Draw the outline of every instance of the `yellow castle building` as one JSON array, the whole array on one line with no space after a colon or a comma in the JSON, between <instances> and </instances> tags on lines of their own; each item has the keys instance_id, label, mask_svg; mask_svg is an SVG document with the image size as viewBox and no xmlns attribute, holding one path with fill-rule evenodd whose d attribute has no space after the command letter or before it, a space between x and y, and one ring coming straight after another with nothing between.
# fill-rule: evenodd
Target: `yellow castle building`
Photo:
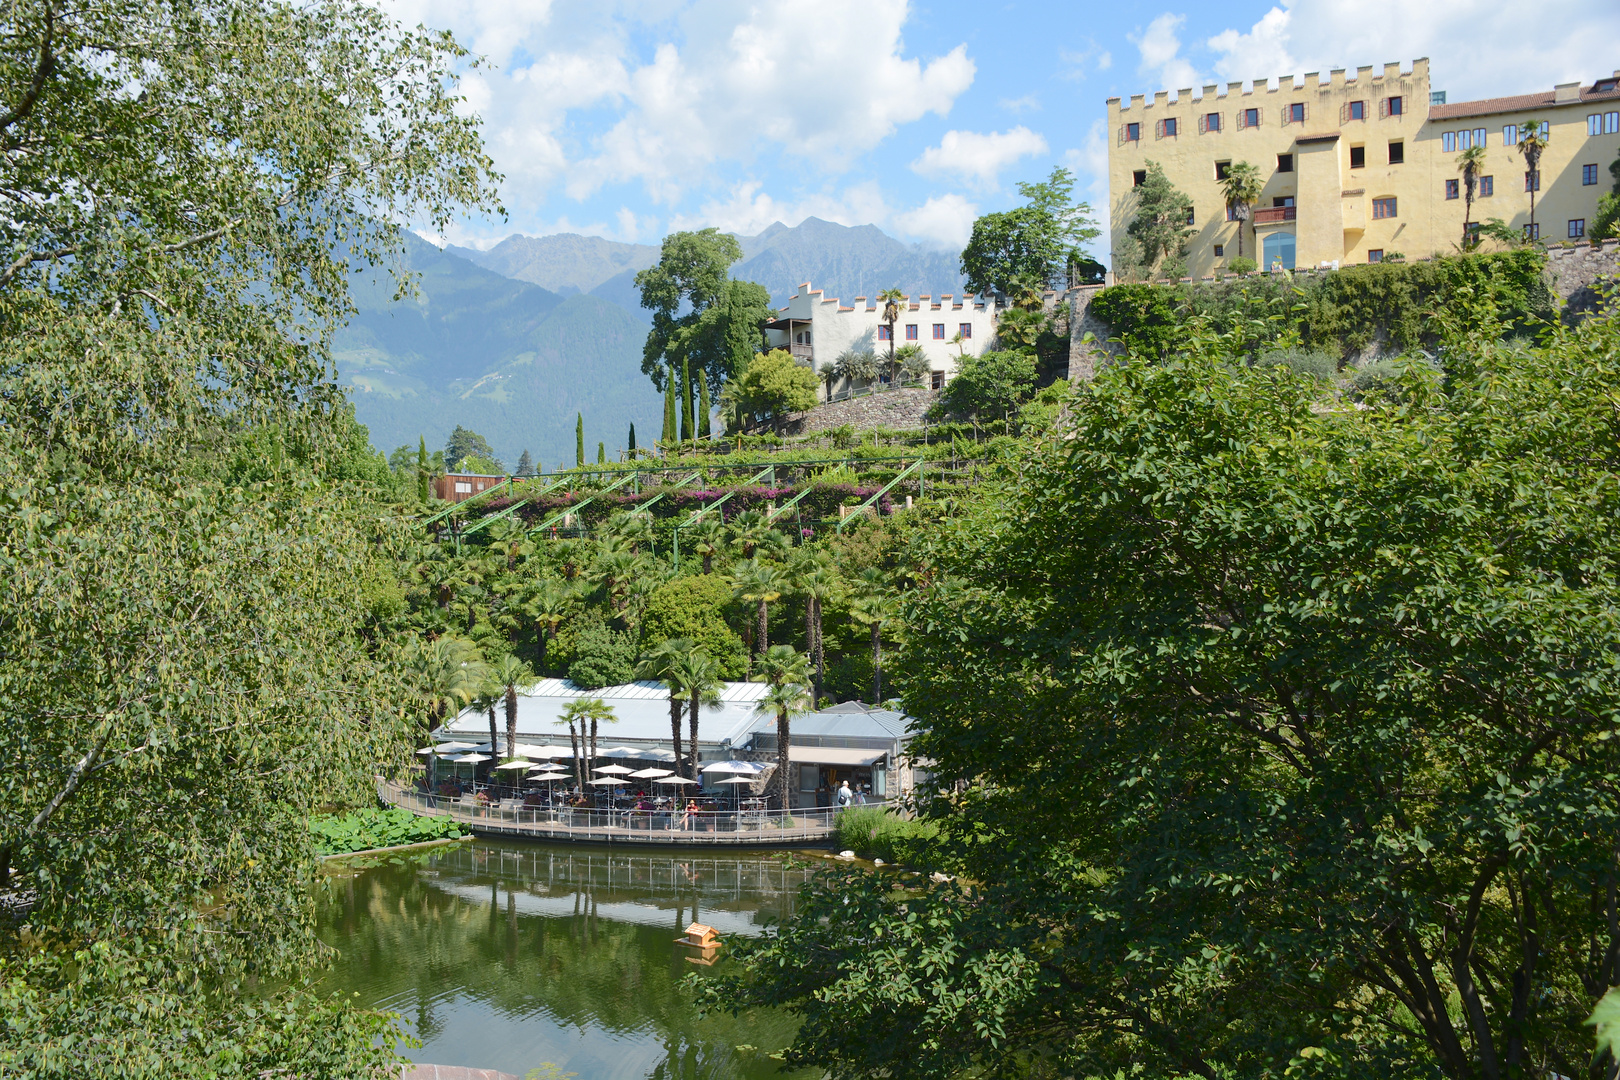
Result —
<instances>
[{"instance_id":1,"label":"yellow castle building","mask_svg":"<svg viewBox=\"0 0 1620 1080\"><path fill-rule=\"evenodd\" d=\"M1620 71L1592 82L1560 84L1548 92L1447 104L1444 93L1431 92L1428 59L1417 59L1405 73L1399 64L1358 68L1352 78L1343 69L1272 81L1205 86L1196 98L1190 89L1132 97L1128 105L1110 97L1110 218L1116 250L1136 212L1135 192L1153 161L1194 204L1185 259L1189 275L1206 277L1242 253L1264 268L1323 268L1382 260L1396 254L1412 259L1456 252L1463 237L1466 198L1457 156L1474 145L1485 148L1470 221L1497 218L1541 242L1583 238L1600 196L1612 188L1609 165L1620 156ZM1220 184L1228 167L1237 161L1255 165L1263 188L1246 223L1227 206ZM1518 144L1521 125L1535 121L1548 142L1535 177L1530 175Z\"/></svg>"}]
</instances>

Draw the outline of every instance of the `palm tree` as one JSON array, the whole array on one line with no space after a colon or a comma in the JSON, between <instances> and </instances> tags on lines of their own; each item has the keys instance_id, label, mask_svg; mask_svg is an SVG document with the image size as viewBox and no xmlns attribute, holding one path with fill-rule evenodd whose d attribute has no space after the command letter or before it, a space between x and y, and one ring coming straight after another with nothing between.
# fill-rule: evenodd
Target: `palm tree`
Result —
<instances>
[{"instance_id":1,"label":"palm tree","mask_svg":"<svg viewBox=\"0 0 1620 1080\"><path fill-rule=\"evenodd\" d=\"M874 677L872 705L880 705L882 701L882 629L885 623L893 619L896 612L895 596L877 568L869 568L861 574L858 597L851 606L851 616L858 622L868 627L871 631Z\"/></svg>"},{"instance_id":2,"label":"palm tree","mask_svg":"<svg viewBox=\"0 0 1620 1080\"><path fill-rule=\"evenodd\" d=\"M920 344L909 342L896 351L895 359L899 367L902 381L919 381L931 371L931 362Z\"/></svg>"},{"instance_id":3,"label":"palm tree","mask_svg":"<svg viewBox=\"0 0 1620 1080\"><path fill-rule=\"evenodd\" d=\"M583 705L586 699L575 699L566 705L562 713L555 722L560 725L566 723L569 730L575 770L576 785L583 789L583 766L580 736L575 724L583 726L584 712Z\"/></svg>"},{"instance_id":4,"label":"palm tree","mask_svg":"<svg viewBox=\"0 0 1620 1080\"><path fill-rule=\"evenodd\" d=\"M768 689L755 707L759 714L775 713L777 720L778 757L775 784L780 810L788 810L788 774L791 734L790 716L792 712L813 708L807 657L788 645L779 645L770 648L761 659L760 670Z\"/></svg>"},{"instance_id":5,"label":"palm tree","mask_svg":"<svg viewBox=\"0 0 1620 1080\"><path fill-rule=\"evenodd\" d=\"M899 317L902 303L909 301L909 297L898 288L890 288L878 293L877 300L883 303L883 320L888 326L889 352L888 361L892 380L895 360L895 326Z\"/></svg>"},{"instance_id":6,"label":"palm tree","mask_svg":"<svg viewBox=\"0 0 1620 1080\"><path fill-rule=\"evenodd\" d=\"M738 598L757 605L757 631L754 643L755 656L763 655L769 647L768 630L768 605L780 598L786 585L783 573L770 563L754 558L739 565L733 573L733 586Z\"/></svg>"},{"instance_id":7,"label":"palm tree","mask_svg":"<svg viewBox=\"0 0 1620 1080\"><path fill-rule=\"evenodd\" d=\"M506 761L516 757L515 749L517 733L518 694L527 692L535 685L536 677L526 664L517 657L507 654L494 666L492 672L495 682L503 691L506 723Z\"/></svg>"},{"instance_id":8,"label":"palm tree","mask_svg":"<svg viewBox=\"0 0 1620 1080\"><path fill-rule=\"evenodd\" d=\"M714 708L722 704L719 692L723 685L720 665L701 648L694 648L684 656L674 672L682 687L682 695L687 705L689 724L687 749L688 757L687 777L698 780L698 741L700 708L704 706Z\"/></svg>"},{"instance_id":9,"label":"palm tree","mask_svg":"<svg viewBox=\"0 0 1620 1080\"><path fill-rule=\"evenodd\" d=\"M512 570L518 554L526 555L534 549L528 538L526 524L515 515L503 519L492 527L490 531L492 546L504 553L506 570Z\"/></svg>"},{"instance_id":10,"label":"palm tree","mask_svg":"<svg viewBox=\"0 0 1620 1080\"><path fill-rule=\"evenodd\" d=\"M878 361L876 355L869 350L847 350L836 358L834 367L837 377L847 380L852 388L856 383L869 384L878 376Z\"/></svg>"},{"instance_id":11,"label":"palm tree","mask_svg":"<svg viewBox=\"0 0 1620 1080\"><path fill-rule=\"evenodd\" d=\"M704 575L712 573L714 556L724 544L725 525L717 516L705 516L689 528L687 534L693 551L701 556Z\"/></svg>"},{"instance_id":12,"label":"palm tree","mask_svg":"<svg viewBox=\"0 0 1620 1080\"><path fill-rule=\"evenodd\" d=\"M1536 239L1535 197L1539 184L1539 162L1548 145L1548 140L1542 133L1542 122L1532 118L1521 125L1517 147L1526 162L1527 170L1527 185L1530 195L1530 227L1531 239Z\"/></svg>"},{"instance_id":13,"label":"palm tree","mask_svg":"<svg viewBox=\"0 0 1620 1080\"><path fill-rule=\"evenodd\" d=\"M801 548L802 555L794 561L790 568L794 590L806 599L806 650L814 665L814 690L816 703L821 702L825 673L824 641L822 635L823 607L825 602L836 597L842 588L842 579L831 566L828 556L823 552Z\"/></svg>"},{"instance_id":14,"label":"palm tree","mask_svg":"<svg viewBox=\"0 0 1620 1080\"><path fill-rule=\"evenodd\" d=\"M1245 225L1250 219L1253 204L1260 196L1263 186L1258 170L1251 164L1245 161L1239 161L1227 165L1226 174L1220 183L1225 203L1238 225L1238 257L1243 257L1243 233Z\"/></svg>"},{"instance_id":15,"label":"palm tree","mask_svg":"<svg viewBox=\"0 0 1620 1080\"><path fill-rule=\"evenodd\" d=\"M494 764L499 761L496 706L503 698L503 688L494 680L491 670L486 666L483 672L483 679L477 689L472 702L474 708L487 713L490 737L489 761L484 765L487 780L492 777Z\"/></svg>"},{"instance_id":16,"label":"palm tree","mask_svg":"<svg viewBox=\"0 0 1620 1080\"><path fill-rule=\"evenodd\" d=\"M684 667L696 645L690 638L681 637L666 640L642 655L639 660L635 673L636 679L662 682L667 689L673 748L678 771L682 753L681 718L683 696L685 688L682 676Z\"/></svg>"},{"instance_id":17,"label":"palm tree","mask_svg":"<svg viewBox=\"0 0 1620 1080\"><path fill-rule=\"evenodd\" d=\"M754 559L759 547L769 545L779 538L763 512L758 510L749 510L738 514L729 525L731 537L730 543L739 549L744 559Z\"/></svg>"},{"instance_id":18,"label":"palm tree","mask_svg":"<svg viewBox=\"0 0 1620 1080\"><path fill-rule=\"evenodd\" d=\"M430 733L453 711L458 711L473 700L484 677L484 669L476 648L471 642L451 635L446 635L431 641L413 639L406 649L405 664L408 678L424 708L426 727ZM429 756L429 788L436 787L436 756Z\"/></svg>"},{"instance_id":19,"label":"palm tree","mask_svg":"<svg viewBox=\"0 0 1620 1080\"><path fill-rule=\"evenodd\" d=\"M576 778L582 790L587 776L595 759L598 746L598 726L600 722L616 722L617 718L612 708L602 698L579 698L568 702L557 722L568 724L573 745L576 768ZM574 732L578 723L578 735Z\"/></svg>"},{"instance_id":20,"label":"palm tree","mask_svg":"<svg viewBox=\"0 0 1620 1080\"><path fill-rule=\"evenodd\" d=\"M537 670L544 672L547 650L568 610L576 598L575 591L556 579L546 577L536 580L525 592L522 602L523 610L534 621L538 646Z\"/></svg>"},{"instance_id":21,"label":"palm tree","mask_svg":"<svg viewBox=\"0 0 1620 1080\"><path fill-rule=\"evenodd\" d=\"M1462 248L1466 251L1478 245L1472 236L1471 217L1471 208L1475 197L1478 176L1485 163L1486 154L1484 145L1474 145L1460 154L1457 159L1458 170L1462 175L1465 204L1465 219L1462 240Z\"/></svg>"}]
</instances>

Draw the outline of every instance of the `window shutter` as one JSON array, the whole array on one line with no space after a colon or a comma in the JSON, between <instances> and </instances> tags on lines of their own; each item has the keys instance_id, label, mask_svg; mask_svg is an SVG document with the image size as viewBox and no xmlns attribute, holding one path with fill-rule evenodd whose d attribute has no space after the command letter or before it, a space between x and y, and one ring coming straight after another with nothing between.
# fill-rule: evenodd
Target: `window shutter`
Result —
<instances>
[{"instance_id":1,"label":"window shutter","mask_svg":"<svg viewBox=\"0 0 1620 1080\"><path fill-rule=\"evenodd\" d=\"M1385 98L1380 100L1379 115L1381 119L1387 118L1389 114L1388 111L1389 98Z\"/></svg>"},{"instance_id":2,"label":"window shutter","mask_svg":"<svg viewBox=\"0 0 1620 1080\"><path fill-rule=\"evenodd\" d=\"M1207 133L1208 129L1207 125L1208 121L1207 114L1200 115L1198 123L1199 125L1198 130L1199 134L1203 134Z\"/></svg>"}]
</instances>

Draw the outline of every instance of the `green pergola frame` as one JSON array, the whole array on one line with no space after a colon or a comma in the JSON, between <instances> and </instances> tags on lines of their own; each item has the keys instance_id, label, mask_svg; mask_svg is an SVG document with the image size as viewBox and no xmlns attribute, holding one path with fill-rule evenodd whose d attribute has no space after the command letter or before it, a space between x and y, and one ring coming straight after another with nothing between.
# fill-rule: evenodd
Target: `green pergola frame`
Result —
<instances>
[{"instance_id":1,"label":"green pergola frame","mask_svg":"<svg viewBox=\"0 0 1620 1080\"><path fill-rule=\"evenodd\" d=\"M896 477L848 514L837 524L836 531L841 532L849 522L861 516L867 508L871 506L880 499L914 471L920 471L927 461L922 457L895 476ZM919 483L921 488L921 479Z\"/></svg>"},{"instance_id":2,"label":"green pergola frame","mask_svg":"<svg viewBox=\"0 0 1620 1080\"><path fill-rule=\"evenodd\" d=\"M631 472L607 487L599 490L589 497L559 511L528 531L530 536L551 527L569 515L578 512L599 498L634 480L639 476L639 472Z\"/></svg>"}]
</instances>

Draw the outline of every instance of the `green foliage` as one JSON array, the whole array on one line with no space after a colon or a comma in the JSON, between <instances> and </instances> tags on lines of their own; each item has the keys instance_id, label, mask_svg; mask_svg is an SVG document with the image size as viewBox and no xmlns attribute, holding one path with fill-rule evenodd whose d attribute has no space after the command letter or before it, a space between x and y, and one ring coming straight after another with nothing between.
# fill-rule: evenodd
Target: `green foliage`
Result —
<instances>
[{"instance_id":1,"label":"green foliage","mask_svg":"<svg viewBox=\"0 0 1620 1080\"><path fill-rule=\"evenodd\" d=\"M1257 261L1249 256L1239 256L1229 260L1228 269L1234 274L1240 275L1252 273L1257 269Z\"/></svg>"},{"instance_id":2,"label":"green foliage","mask_svg":"<svg viewBox=\"0 0 1620 1080\"><path fill-rule=\"evenodd\" d=\"M472 474L495 476L505 475L506 471L503 464L495 459L474 454L464 458L459 462L457 471Z\"/></svg>"},{"instance_id":3,"label":"green foliage","mask_svg":"<svg viewBox=\"0 0 1620 1080\"><path fill-rule=\"evenodd\" d=\"M913 865L928 865L933 855L933 844L939 834L938 827L931 822L905 819L883 807L867 805L851 807L839 813L837 819L837 843L842 848L852 850L863 857L880 858L890 863L903 863Z\"/></svg>"},{"instance_id":4,"label":"green foliage","mask_svg":"<svg viewBox=\"0 0 1620 1080\"><path fill-rule=\"evenodd\" d=\"M1071 283L1070 272L1091 276L1082 247L1101 234L1092 219L1089 204L1073 202L1073 176L1066 168L1055 168L1047 180L1039 183L1020 182L1018 191L1027 201L1023 206L978 217L961 256L961 268L968 290L980 293L994 292L1009 297L1051 288L1062 289Z\"/></svg>"},{"instance_id":5,"label":"green foliage","mask_svg":"<svg viewBox=\"0 0 1620 1080\"><path fill-rule=\"evenodd\" d=\"M934 409L941 415L975 416L982 421L994 418L1005 418L1033 393L1036 374L1035 358L1027 351L986 351L978 356L965 356L959 359L957 373L946 385Z\"/></svg>"},{"instance_id":6,"label":"green foliage","mask_svg":"<svg viewBox=\"0 0 1620 1080\"><path fill-rule=\"evenodd\" d=\"M585 620L564 649L560 638L556 662L566 663L567 677L580 688L591 689L632 682L637 653L634 636L628 632L614 629L599 617Z\"/></svg>"},{"instance_id":7,"label":"green foliage","mask_svg":"<svg viewBox=\"0 0 1620 1080\"><path fill-rule=\"evenodd\" d=\"M461 825L449 818L421 817L401 808L367 808L336 815L318 815L310 819L309 827L320 855L333 855L463 836Z\"/></svg>"},{"instance_id":8,"label":"green foliage","mask_svg":"<svg viewBox=\"0 0 1620 1080\"><path fill-rule=\"evenodd\" d=\"M813 408L817 402L819 387L815 374L807 367L796 362L787 350L777 349L754 357L742 373L726 385L722 398L723 403L729 404L758 419L776 419L789 413Z\"/></svg>"},{"instance_id":9,"label":"green foliage","mask_svg":"<svg viewBox=\"0 0 1620 1080\"><path fill-rule=\"evenodd\" d=\"M1402 350L1435 349L1446 325L1435 313L1485 305L1507 333L1520 333L1552 317L1553 299L1542 274L1544 257L1534 250L1524 249L1509 252L1441 258L1419 263L1358 266L1319 275L1238 280L1213 284L1161 286L1130 283L1101 291L1089 307L1131 351L1161 357L1183 346L1195 320L1219 333L1236 335L1238 350L1251 354L1271 347L1286 347L1294 337L1313 349L1345 358L1383 338Z\"/></svg>"},{"instance_id":10,"label":"green foliage","mask_svg":"<svg viewBox=\"0 0 1620 1080\"><path fill-rule=\"evenodd\" d=\"M1336 357L1322 352L1295 346L1263 351L1256 362L1261 366L1281 365L1295 372L1325 382L1332 382L1337 375L1338 365Z\"/></svg>"},{"instance_id":11,"label":"green foliage","mask_svg":"<svg viewBox=\"0 0 1620 1080\"><path fill-rule=\"evenodd\" d=\"M850 872L823 876L781 933L737 948L743 969L708 992L713 1007L789 1004L805 1021L787 1063L849 1074L1099 1076L1134 1067L1151 1076L1475 1077L1485 1075L1588 1075L1591 1041L1582 1024L1605 989L1620 982L1611 892L1620 833L1620 602L1620 506L1612 404L1620 390L1620 327L1605 317L1550 331L1539 345L1504 344L1487 298L1453 300L1445 379L1421 362L1406 365L1400 401L1326 410L1309 382L1274 368L1234 364L1223 338L1196 327L1181 358L1113 364L1070 400L1069 437L1037 447L1001 493L940 526L912 555L932 578L908 596L899 670L907 710L923 725L910 753L931 763L941 861L971 887Z\"/></svg>"},{"instance_id":12,"label":"green foliage","mask_svg":"<svg viewBox=\"0 0 1620 1080\"><path fill-rule=\"evenodd\" d=\"M1134 214L1125 232L1140 246L1143 269L1150 274L1165 259L1178 257L1184 252L1187 239L1194 231L1187 223L1193 208L1191 198L1173 186L1158 163L1149 160L1146 164L1146 180L1133 189Z\"/></svg>"},{"instance_id":13,"label":"green foliage","mask_svg":"<svg viewBox=\"0 0 1620 1080\"><path fill-rule=\"evenodd\" d=\"M644 347L642 369L662 391L683 364L701 373L713 391L742 369L762 343L761 326L775 316L767 289L755 283L729 280L728 268L743 256L736 237L709 228L694 232L675 232L664 239L659 263L635 275L643 306L653 312L653 325Z\"/></svg>"},{"instance_id":14,"label":"green foliage","mask_svg":"<svg viewBox=\"0 0 1620 1080\"><path fill-rule=\"evenodd\" d=\"M463 465L470 459L476 459L482 463L497 463L497 468L490 473L505 473L504 466L498 466L498 460L486 438L457 424L448 440L444 452L444 461L447 472L465 472L470 470Z\"/></svg>"},{"instance_id":15,"label":"green foliage","mask_svg":"<svg viewBox=\"0 0 1620 1080\"><path fill-rule=\"evenodd\" d=\"M661 641L680 638L688 639L719 663L723 679L734 680L744 676L747 660L742 640L727 623L726 614L732 605L733 589L728 578L712 573L675 577L653 590L642 616L640 629L643 646L648 648Z\"/></svg>"}]
</instances>

